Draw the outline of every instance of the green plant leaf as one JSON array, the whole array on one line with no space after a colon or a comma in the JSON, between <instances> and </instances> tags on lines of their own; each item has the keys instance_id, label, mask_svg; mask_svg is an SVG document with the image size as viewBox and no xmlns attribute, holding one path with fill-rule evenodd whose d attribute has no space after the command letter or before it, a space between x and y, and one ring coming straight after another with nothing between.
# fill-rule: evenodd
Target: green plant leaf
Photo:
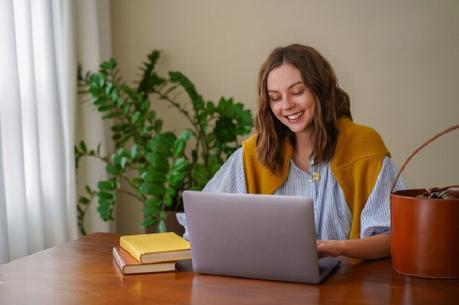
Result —
<instances>
[{"instance_id":1,"label":"green plant leaf","mask_svg":"<svg viewBox=\"0 0 459 305\"><path fill-rule=\"evenodd\" d=\"M139 190L142 194L146 194L155 196L160 197L164 195L165 191L163 186L158 184L147 182L145 182L140 185Z\"/></svg>"},{"instance_id":2,"label":"green plant leaf","mask_svg":"<svg viewBox=\"0 0 459 305\"><path fill-rule=\"evenodd\" d=\"M159 173L166 173L169 171L170 167L168 161L168 156L165 156L157 152L153 152L155 153L151 153L147 154L147 159L149 162L149 171L156 173L153 175L159 175Z\"/></svg>"},{"instance_id":3,"label":"green plant leaf","mask_svg":"<svg viewBox=\"0 0 459 305\"><path fill-rule=\"evenodd\" d=\"M216 109L215 105L212 101L208 101L206 105L206 110L209 115L211 115L215 113Z\"/></svg>"},{"instance_id":4,"label":"green plant leaf","mask_svg":"<svg viewBox=\"0 0 459 305\"><path fill-rule=\"evenodd\" d=\"M191 175L194 182L195 189L202 189L210 178L210 175L208 170L206 166L202 164L195 164L192 168L192 170Z\"/></svg>"},{"instance_id":5,"label":"green plant leaf","mask_svg":"<svg viewBox=\"0 0 459 305\"><path fill-rule=\"evenodd\" d=\"M215 174L222 165L224 162L224 160L215 155L211 155L208 159L208 167L207 165L208 173L211 177L212 176Z\"/></svg>"},{"instance_id":6,"label":"green plant leaf","mask_svg":"<svg viewBox=\"0 0 459 305\"><path fill-rule=\"evenodd\" d=\"M101 198L99 197L97 210L99 213L99 214L104 221L108 221L113 220L113 216L112 214L114 203L114 201L112 200Z\"/></svg>"},{"instance_id":7,"label":"green plant leaf","mask_svg":"<svg viewBox=\"0 0 459 305\"><path fill-rule=\"evenodd\" d=\"M151 104L149 100L143 100L141 103L141 109L143 113L147 113L150 108L150 104Z\"/></svg>"},{"instance_id":8,"label":"green plant leaf","mask_svg":"<svg viewBox=\"0 0 459 305\"><path fill-rule=\"evenodd\" d=\"M143 226L147 228L153 226L157 224L159 222L155 219L151 218L147 218L146 220L145 218L142 224Z\"/></svg>"},{"instance_id":9,"label":"green plant leaf","mask_svg":"<svg viewBox=\"0 0 459 305\"><path fill-rule=\"evenodd\" d=\"M96 96L100 94L101 87L103 87L104 82L102 77L100 73L95 73L90 76L89 81L90 87L90 91L93 96ZM93 92L92 89L97 90L94 88L98 88L96 89L100 91L98 92Z\"/></svg>"},{"instance_id":10,"label":"green plant leaf","mask_svg":"<svg viewBox=\"0 0 459 305\"><path fill-rule=\"evenodd\" d=\"M101 69L106 70L110 70L114 69L117 65L117 61L114 59L112 58L107 61L103 62L100 66Z\"/></svg>"},{"instance_id":11,"label":"green plant leaf","mask_svg":"<svg viewBox=\"0 0 459 305\"><path fill-rule=\"evenodd\" d=\"M138 111L137 111L132 115L131 119L131 122L135 124L136 123L142 118L142 113Z\"/></svg>"},{"instance_id":12,"label":"green plant leaf","mask_svg":"<svg viewBox=\"0 0 459 305\"><path fill-rule=\"evenodd\" d=\"M144 214L144 215L148 216L152 215L153 216L159 214L160 210L159 207L155 206L144 206L142 210Z\"/></svg>"},{"instance_id":13,"label":"green plant leaf","mask_svg":"<svg viewBox=\"0 0 459 305\"><path fill-rule=\"evenodd\" d=\"M156 198L149 198L151 199L147 199L144 203L145 206L152 207L156 207L159 211L159 209L161 206L161 200Z\"/></svg>"},{"instance_id":14,"label":"green plant leaf","mask_svg":"<svg viewBox=\"0 0 459 305\"><path fill-rule=\"evenodd\" d=\"M166 207L170 207L173 206L174 200L173 202L175 195L176 197L177 190L173 188L170 187L166 189L166 193L163 199L163 202Z\"/></svg>"},{"instance_id":15,"label":"green plant leaf","mask_svg":"<svg viewBox=\"0 0 459 305\"><path fill-rule=\"evenodd\" d=\"M168 181L169 181L169 185L175 189L178 189L184 183L183 178L184 180L184 176L183 174L180 174L176 175L170 175Z\"/></svg>"},{"instance_id":16,"label":"green plant leaf","mask_svg":"<svg viewBox=\"0 0 459 305\"><path fill-rule=\"evenodd\" d=\"M108 112L105 116L104 114L103 119L109 119L117 117L120 117L121 113L120 113L116 111L112 111Z\"/></svg>"},{"instance_id":17,"label":"green plant leaf","mask_svg":"<svg viewBox=\"0 0 459 305\"><path fill-rule=\"evenodd\" d=\"M161 132L163 124L163 121L161 120L156 120L155 122L154 129L157 133Z\"/></svg>"},{"instance_id":18,"label":"green plant leaf","mask_svg":"<svg viewBox=\"0 0 459 305\"><path fill-rule=\"evenodd\" d=\"M120 165L122 169L125 169L127 164L128 164L129 160L129 158L124 156L122 158L121 156Z\"/></svg>"},{"instance_id":19,"label":"green plant leaf","mask_svg":"<svg viewBox=\"0 0 459 305\"><path fill-rule=\"evenodd\" d=\"M153 92L154 88L159 85L164 84L165 80L157 75L154 71L157 61L160 55L159 51L154 50L147 56L147 60L142 67L144 72L141 80L137 89L137 91L145 97L147 97L149 93Z\"/></svg>"},{"instance_id":20,"label":"green plant leaf","mask_svg":"<svg viewBox=\"0 0 459 305\"><path fill-rule=\"evenodd\" d=\"M100 191L97 195L100 199L109 200L110 200L114 199L114 195L112 193L104 191Z\"/></svg>"},{"instance_id":21,"label":"green plant leaf","mask_svg":"<svg viewBox=\"0 0 459 305\"><path fill-rule=\"evenodd\" d=\"M112 106L110 105L104 105L100 106L96 109L100 112L105 112L112 109Z\"/></svg>"},{"instance_id":22,"label":"green plant leaf","mask_svg":"<svg viewBox=\"0 0 459 305\"><path fill-rule=\"evenodd\" d=\"M87 151L87 147L85 142L84 141L80 141L79 146L80 150L84 153L88 152Z\"/></svg>"},{"instance_id":23,"label":"green plant leaf","mask_svg":"<svg viewBox=\"0 0 459 305\"><path fill-rule=\"evenodd\" d=\"M98 184L98 188L101 190L115 190L116 188L116 183L113 182L115 181L99 181Z\"/></svg>"},{"instance_id":24,"label":"green plant leaf","mask_svg":"<svg viewBox=\"0 0 459 305\"><path fill-rule=\"evenodd\" d=\"M216 122L214 130L213 130L216 137L220 142L231 142L236 141L237 137L235 125L232 120L232 119L227 117L221 116Z\"/></svg>"},{"instance_id":25,"label":"green plant leaf","mask_svg":"<svg viewBox=\"0 0 459 305\"><path fill-rule=\"evenodd\" d=\"M173 205L173 199L171 197L167 196L165 196L164 201L165 206L170 207Z\"/></svg>"},{"instance_id":26,"label":"green plant leaf","mask_svg":"<svg viewBox=\"0 0 459 305\"><path fill-rule=\"evenodd\" d=\"M176 158L181 157L184 153L187 143L190 138L192 134L191 130L187 130L183 132L182 133L175 142L174 144L173 151L173 157Z\"/></svg>"},{"instance_id":27,"label":"green plant leaf","mask_svg":"<svg viewBox=\"0 0 459 305\"><path fill-rule=\"evenodd\" d=\"M170 156L172 156L172 149L174 144L176 140L176 135L171 132L164 132L166 133L162 133L158 134L152 139L147 144L149 149L155 153L159 154L161 156L166 158Z\"/></svg>"},{"instance_id":28,"label":"green plant leaf","mask_svg":"<svg viewBox=\"0 0 459 305\"><path fill-rule=\"evenodd\" d=\"M90 202L91 201L87 198L83 196L80 196L79 201L79 203L84 204L89 204Z\"/></svg>"},{"instance_id":29,"label":"green plant leaf","mask_svg":"<svg viewBox=\"0 0 459 305\"><path fill-rule=\"evenodd\" d=\"M174 160L174 162L172 168L172 173L179 172L185 172L189 164L189 163L186 159L182 158L181 158Z\"/></svg>"},{"instance_id":30,"label":"green plant leaf","mask_svg":"<svg viewBox=\"0 0 459 305\"><path fill-rule=\"evenodd\" d=\"M142 174L142 179L147 182L152 183L158 184L162 184L167 180L166 176L166 172L154 170L154 169L150 167L147 171Z\"/></svg>"},{"instance_id":31,"label":"green plant leaf","mask_svg":"<svg viewBox=\"0 0 459 305\"><path fill-rule=\"evenodd\" d=\"M204 102L202 98L198 93L195 88L194 84L182 73L177 71L170 71L169 74L170 81L173 83L177 83L181 85L189 97L192 102L196 112L199 112L204 106Z\"/></svg>"}]
</instances>

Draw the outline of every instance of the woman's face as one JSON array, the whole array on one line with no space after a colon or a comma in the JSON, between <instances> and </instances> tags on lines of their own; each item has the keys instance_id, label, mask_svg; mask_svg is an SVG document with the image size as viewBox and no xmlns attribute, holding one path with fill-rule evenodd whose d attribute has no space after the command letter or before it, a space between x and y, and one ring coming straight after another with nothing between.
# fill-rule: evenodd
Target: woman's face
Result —
<instances>
[{"instance_id":1,"label":"woman's face","mask_svg":"<svg viewBox=\"0 0 459 305\"><path fill-rule=\"evenodd\" d=\"M284 64L274 69L268 74L267 83L267 88L271 110L277 119L295 133L300 133L308 130L311 125L314 115L316 100L313 93L303 82L300 71L291 64Z\"/></svg>"}]
</instances>

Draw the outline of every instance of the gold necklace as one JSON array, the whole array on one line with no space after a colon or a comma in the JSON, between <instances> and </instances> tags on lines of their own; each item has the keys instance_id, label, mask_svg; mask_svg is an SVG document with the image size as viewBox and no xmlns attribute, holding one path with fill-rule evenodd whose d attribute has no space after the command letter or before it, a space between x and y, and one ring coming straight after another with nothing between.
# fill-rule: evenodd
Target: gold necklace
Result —
<instances>
[{"instance_id":1,"label":"gold necklace","mask_svg":"<svg viewBox=\"0 0 459 305\"><path fill-rule=\"evenodd\" d=\"M313 168L313 163L309 161L309 157L304 159L305 162L306 160L306 164L304 164L303 159L303 157L302 159L296 151L293 156L294 161L302 170L306 170L304 171L311 176L312 180L312 181L309 182L316 182L320 180L320 172L316 171L314 167ZM312 169L312 171L309 170Z\"/></svg>"}]
</instances>

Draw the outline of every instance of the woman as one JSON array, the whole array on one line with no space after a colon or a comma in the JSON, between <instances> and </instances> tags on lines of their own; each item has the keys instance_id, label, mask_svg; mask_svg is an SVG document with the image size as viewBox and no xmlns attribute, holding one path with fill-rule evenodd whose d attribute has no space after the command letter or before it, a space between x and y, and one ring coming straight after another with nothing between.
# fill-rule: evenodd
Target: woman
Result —
<instances>
[{"instance_id":1,"label":"woman","mask_svg":"<svg viewBox=\"0 0 459 305\"><path fill-rule=\"evenodd\" d=\"M234 153L205 187L204 191L214 192L253 193L304 196L312 197L314 202L318 251L321 256L344 256L369 259L390 256L390 233L389 188L396 171L389 154L381 138L373 129L353 123L350 108L349 95L338 86L334 71L326 59L311 47L295 44L274 49L260 69L258 83L259 107L255 122L257 133L243 142L243 146ZM403 182L398 182L397 189L403 188Z\"/></svg>"}]
</instances>

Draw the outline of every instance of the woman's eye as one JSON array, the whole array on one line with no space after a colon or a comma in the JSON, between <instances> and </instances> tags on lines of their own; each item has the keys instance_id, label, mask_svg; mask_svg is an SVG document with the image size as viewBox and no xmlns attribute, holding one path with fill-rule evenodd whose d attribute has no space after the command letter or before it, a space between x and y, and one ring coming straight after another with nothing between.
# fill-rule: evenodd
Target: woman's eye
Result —
<instances>
[{"instance_id":1,"label":"woman's eye","mask_svg":"<svg viewBox=\"0 0 459 305\"><path fill-rule=\"evenodd\" d=\"M302 94L304 92L302 91L295 91L297 92L293 92L293 95L298 96Z\"/></svg>"},{"instance_id":2,"label":"woman's eye","mask_svg":"<svg viewBox=\"0 0 459 305\"><path fill-rule=\"evenodd\" d=\"M270 100L274 102L279 100L279 97L275 96L270 96Z\"/></svg>"}]
</instances>

